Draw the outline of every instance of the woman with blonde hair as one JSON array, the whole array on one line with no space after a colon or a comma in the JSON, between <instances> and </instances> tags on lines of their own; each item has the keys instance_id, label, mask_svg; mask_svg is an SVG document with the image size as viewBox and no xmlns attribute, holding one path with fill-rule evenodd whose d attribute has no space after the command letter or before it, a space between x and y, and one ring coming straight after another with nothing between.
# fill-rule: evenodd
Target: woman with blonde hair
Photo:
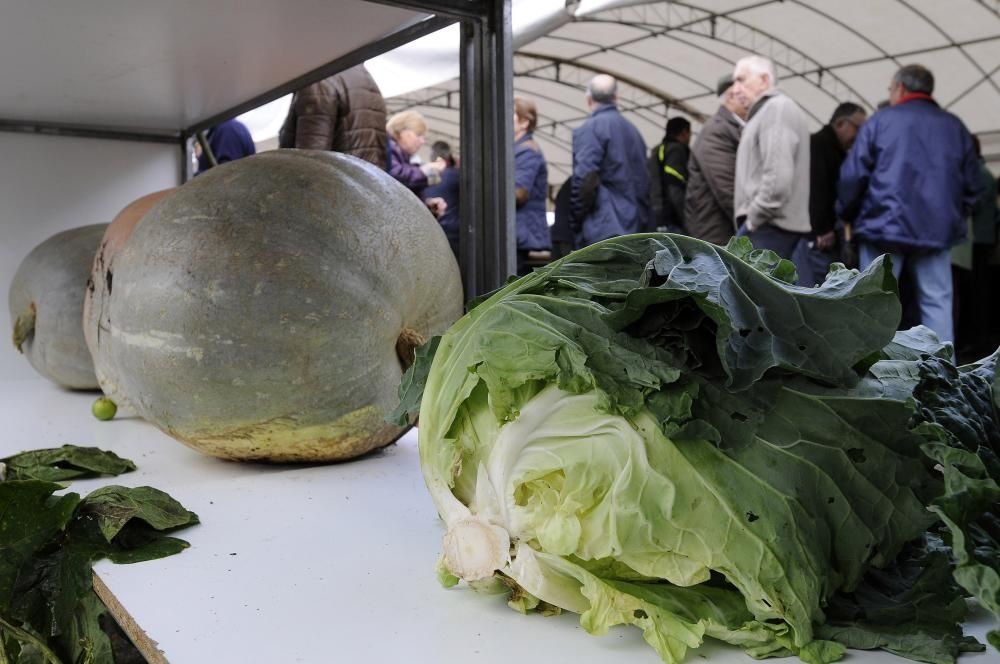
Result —
<instances>
[{"instance_id":1,"label":"woman with blonde hair","mask_svg":"<svg viewBox=\"0 0 1000 664\"><path fill-rule=\"evenodd\" d=\"M528 261L539 254L535 252L547 252L552 248L546 214L548 180L547 165L540 147L533 138L533 132L537 124L537 108L533 101L516 96L513 101L515 189L518 274L523 275L529 271Z\"/></svg>"},{"instance_id":2,"label":"woman with blonde hair","mask_svg":"<svg viewBox=\"0 0 1000 664\"><path fill-rule=\"evenodd\" d=\"M410 160L426 142L427 123L419 111L407 110L391 116L386 126L388 136L387 169L392 176L406 186L423 200L438 218L444 213L446 205L442 198L423 198L423 192L429 184L439 181L441 171L447 166L441 158L423 165L412 164Z\"/></svg>"}]
</instances>

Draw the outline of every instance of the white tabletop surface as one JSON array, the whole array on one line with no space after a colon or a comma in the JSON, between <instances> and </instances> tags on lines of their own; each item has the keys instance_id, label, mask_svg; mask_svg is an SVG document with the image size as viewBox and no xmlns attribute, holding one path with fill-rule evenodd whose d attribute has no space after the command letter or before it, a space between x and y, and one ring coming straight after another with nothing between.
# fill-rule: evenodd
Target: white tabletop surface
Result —
<instances>
[{"instance_id":1,"label":"white tabletop surface","mask_svg":"<svg viewBox=\"0 0 1000 664\"><path fill-rule=\"evenodd\" d=\"M200 516L202 524L178 533L192 548L170 558L131 565L97 564L97 573L172 664L383 662L472 662L506 664L600 664L653 664L660 661L635 628L616 628L604 637L589 636L579 626L577 616L567 613L557 617L523 616L507 608L502 597L478 595L461 586L446 590L437 583L434 571L443 531L419 471L415 431L381 452L353 462L315 467L242 464L212 459L181 445L142 420L122 414L111 422L98 422L89 412L95 393L66 392L40 379L0 381L0 458L19 451L69 443L107 448L136 462L138 471L115 478L74 482L70 489L84 494L103 484L150 485L166 491ZM736 649L710 640L688 656L688 661L746 664L754 661ZM886 654L851 651L845 662L902 664L905 660ZM995 622L980 610L967 629L981 640ZM1000 654L991 651L961 657L961 664L1000 664Z\"/></svg>"}]
</instances>

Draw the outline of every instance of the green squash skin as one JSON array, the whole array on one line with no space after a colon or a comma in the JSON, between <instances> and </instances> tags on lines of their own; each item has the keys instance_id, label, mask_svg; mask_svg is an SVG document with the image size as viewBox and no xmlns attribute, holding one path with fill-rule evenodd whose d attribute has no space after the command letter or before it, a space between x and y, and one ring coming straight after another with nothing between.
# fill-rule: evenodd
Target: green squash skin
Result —
<instances>
[{"instance_id":1,"label":"green squash skin","mask_svg":"<svg viewBox=\"0 0 1000 664\"><path fill-rule=\"evenodd\" d=\"M98 389L98 384L91 355L86 344L81 321L85 294L93 260L108 224L104 223L84 226L57 233L38 245L23 259L10 285L8 301L12 331L17 327L17 321L34 309L35 320L20 349L34 369L45 378L63 387L74 389Z\"/></svg>"},{"instance_id":2,"label":"green squash skin","mask_svg":"<svg viewBox=\"0 0 1000 664\"><path fill-rule=\"evenodd\" d=\"M391 442L404 430L383 421L395 405L402 369L395 346L405 328L426 339L447 329L462 313L462 288L458 268L440 226L418 198L384 172L361 160L328 152L278 150L232 162L210 170L159 201L140 221L116 254L99 261L113 277L96 273L88 325L100 386L113 401L126 405L173 437L215 457L286 462L343 460Z\"/></svg>"}]
</instances>

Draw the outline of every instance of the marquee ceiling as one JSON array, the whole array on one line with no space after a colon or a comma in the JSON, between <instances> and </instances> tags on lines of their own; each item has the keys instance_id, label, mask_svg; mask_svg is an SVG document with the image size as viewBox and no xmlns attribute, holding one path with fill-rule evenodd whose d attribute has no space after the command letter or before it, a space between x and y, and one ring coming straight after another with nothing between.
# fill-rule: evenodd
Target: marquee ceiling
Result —
<instances>
[{"instance_id":1,"label":"marquee ceiling","mask_svg":"<svg viewBox=\"0 0 1000 664\"><path fill-rule=\"evenodd\" d=\"M640 3L595 0L567 6L545 22L545 29L515 33L514 94L535 99L540 115L536 136L549 162L551 185L562 183L571 169L571 131L586 119L584 92L587 81L598 71L619 77L620 106L651 146L661 141L666 118L684 114L697 127L718 108L714 90L719 77L731 71L738 58L756 52L776 62L780 86L802 106L815 130L825 123L839 101L855 101L872 110L886 97L890 76L902 65L920 62L936 74L935 96L941 105L960 116L972 132L979 134L991 166L1000 170L1000 0L784 0L698 0ZM391 112L413 107L428 117L431 138L459 142L458 80L451 79L388 99Z\"/></svg>"}]
</instances>

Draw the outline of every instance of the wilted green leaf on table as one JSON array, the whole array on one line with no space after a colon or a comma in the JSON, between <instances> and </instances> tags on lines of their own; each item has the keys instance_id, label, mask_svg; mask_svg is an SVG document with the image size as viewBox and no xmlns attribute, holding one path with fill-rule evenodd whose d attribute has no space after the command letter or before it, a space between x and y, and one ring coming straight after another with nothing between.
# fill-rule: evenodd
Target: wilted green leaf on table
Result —
<instances>
[{"instance_id":1,"label":"wilted green leaf on table","mask_svg":"<svg viewBox=\"0 0 1000 664\"><path fill-rule=\"evenodd\" d=\"M91 493L83 500L80 508L83 515L96 518L101 531L109 543L131 519L140 519L153 528L160 531L169 530L198 523L197 515L187 510L178 502L162 491L151 487L141 487L131 488L119 486L106 486Z\"/></svg>"},{"instance_id":2,"label":"wilted green leaf on table","mask_svg":"<svg viewBox=\"0 0 1000 664\"><path fill-rule=\"evenodd\" d=\"M135 465L132 461L120 457L113 452L99 449L95 447L84 447L72 445L64 445L58 448L43 449L24 452L0 460L7 465L7 480L34 479L53 482L105 475L114 476L135 470Z\"/></svg>"},{"instance_id":3,"label":"wilted green leaf on table","mask_svg":"<svg viewBox=\"0 0 1000 664\"><path fill-rule=\"evenodd\" d=\"M163 492L149 487L129 488L112 486L96 490L81 501L77 493L59 497L52 495L61 485L33 480L15 480L0 483L0 613L12 626L1 629L3 642L19 652L19 663L43 662L40 649L28 642L18 645L26 631L40 636L65 662L106 661L107 639L101 635L92 597L92 563L106 557L116 562L131 563L175 554L188 544L164 533L198 522L197 517Z\"/></svg>"}]
</instances>

